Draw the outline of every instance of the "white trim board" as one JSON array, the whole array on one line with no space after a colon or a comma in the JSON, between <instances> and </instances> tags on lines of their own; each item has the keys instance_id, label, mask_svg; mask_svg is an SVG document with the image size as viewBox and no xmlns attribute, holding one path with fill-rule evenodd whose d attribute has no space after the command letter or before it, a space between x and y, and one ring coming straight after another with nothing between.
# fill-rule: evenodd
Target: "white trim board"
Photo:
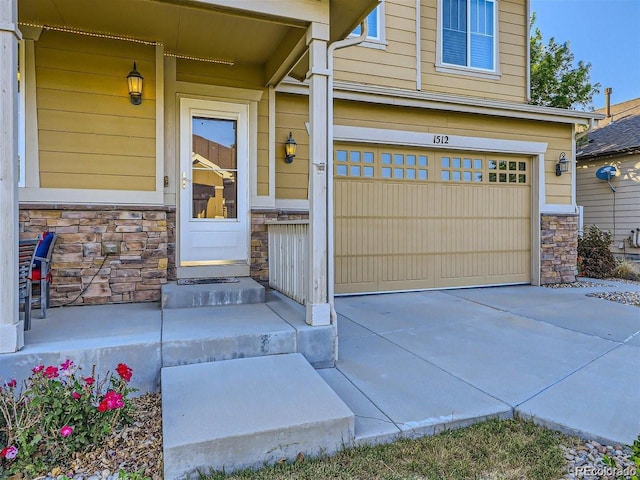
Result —
<instances>
[{"instance_id":1,"label":"white trim board","mask_svg":"<svg viewBox=\"0 0 640 480\"><path fill-rule=\"evenodd\" d=\"M276 199L275 204L275 208L278 210L291 210L309 212L309 201L305 199Z\"/></svg>"},{"instance_id":2,"label":"white trim board","mask_svg":"<svg viewBox=\"0 0 640 480\"><path fill-rule=\"evenodd\" d=\"M19 190L19 199L20 203L53 203L76 204L107 204L112 205L116 204L133 205L164 205L162 191L104 190L74 189L38 188L24 188Z\"/></svg>"},{"instance_id":3,"label":"white trim board","mask_svg":"<svg viewBox=\"0 0 640 480\"><path fill-rule=\"evenodd\" d=\"M548 144L544 142L532 142L479 137L473 137L450 135L443 133L428 133L411 131L380 129L364 127L356 127L340 125L334 125L334 141L384 144L419 147L437 149L458 149L500 153L539 155L546 152ZM443 141L441 137L446 137L448 143L435 143Z\"/></svg>"}]
</instances>

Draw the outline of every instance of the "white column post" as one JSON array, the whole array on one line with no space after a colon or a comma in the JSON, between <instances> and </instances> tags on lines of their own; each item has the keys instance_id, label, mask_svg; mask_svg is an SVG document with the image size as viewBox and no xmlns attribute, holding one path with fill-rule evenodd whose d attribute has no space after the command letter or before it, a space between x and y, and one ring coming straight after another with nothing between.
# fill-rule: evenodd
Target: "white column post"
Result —
<instances>
[{"instance_id":1,"label":"white column post","mask_svg":"<svg viewBox=\"0 0 640 480\"><path fill-rule=\"evenodd\" d=\"M0 112L0 353L8 353L17 351L24 346L24 337L23 322L19 320L18 301L18 180L17 176L18 148L18 124L17 117L18 109L17 61L18 49L17 42L21 37L17 25L17 0L0 0L0 103L1 107Z\"/></svg>"},{"instance_id":2,"label":"white column post","mask_svg":"<svg viewBox=\"0 0 640 480\"><path fill-rule=\"evenodd\" d=\"M328 120L327 104L329 72L327 62L327 43L329 36L328 24L312 23L307 32L307 43L309 47L309 71L307 75L309 82L310 149L309 184L309 231L310 253L307 289L306 322L311 326L329 325L331 321L330 306L328 297L327 206L327 163L329 153L327 148Z\"/></svg>"}]
</instances>

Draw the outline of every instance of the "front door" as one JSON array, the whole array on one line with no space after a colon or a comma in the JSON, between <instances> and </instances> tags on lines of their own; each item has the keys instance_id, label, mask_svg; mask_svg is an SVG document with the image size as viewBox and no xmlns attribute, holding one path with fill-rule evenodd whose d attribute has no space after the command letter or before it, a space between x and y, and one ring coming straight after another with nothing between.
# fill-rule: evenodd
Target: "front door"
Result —
<instances>
[{"instance_id":1,"label":"front door","mask_svg":"<svg viewBox=\"0 0 640 480\"><path fill-rule=\"evenodd\" d=\"M181 99L180 135L179 218L179 267L199 267L249 264L248 145L248 105L192 99Z\"/></svg>"}]
</instances>

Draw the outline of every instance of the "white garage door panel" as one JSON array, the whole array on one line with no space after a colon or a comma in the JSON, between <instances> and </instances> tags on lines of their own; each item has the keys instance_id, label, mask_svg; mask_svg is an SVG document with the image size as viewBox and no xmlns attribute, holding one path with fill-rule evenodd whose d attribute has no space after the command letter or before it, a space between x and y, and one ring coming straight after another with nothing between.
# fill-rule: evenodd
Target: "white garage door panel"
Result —
<instances>
[{"instance_id":1,"label":"white garage door panel","mask_svg":"<svg viewBox=\"0 0 640 480\"><path fill-rule=\"evenodd\" d=\"M528 159L464 153L414 151L357 145L336 147L335 206L335 247L336 293L352 293L515 283L528 283L530 279L530 173Z\"/></svg>"}]
</instances>

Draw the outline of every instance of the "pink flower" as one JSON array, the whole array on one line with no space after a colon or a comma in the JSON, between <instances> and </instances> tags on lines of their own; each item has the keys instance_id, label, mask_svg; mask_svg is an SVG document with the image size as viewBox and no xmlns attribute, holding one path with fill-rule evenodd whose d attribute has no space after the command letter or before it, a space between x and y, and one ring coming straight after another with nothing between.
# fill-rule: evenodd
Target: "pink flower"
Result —
<instances>
[{"instance_id":1,"label":"pink flower","mask_svg":"<svg viewBox=\"0 0 640 480\"><path fill-rule=\"evenodd\" d=\"M86 377L84 380L87 386L88 385L93 385L95 381L93 377Z\"/></svg>"},{"instance_id":2,"label":"pink flower","mask_svg":"<svg viewBox=\"0 0 640 480\"><path fill-rule=\"evenodd\" d=\"M73 433L73 428L70 426L63 426L60 431L60 435L64 438L68 437L69 436Z\"/></svg>"},{"instance_id":3,"label":"pink flower","mask_svg":"<svg viewBox=\"0 0 640 480\"><path fill-rule=\"evenodd\" d=\"M38 365L32 369L32 372L35 374L39 373L44 369L44 365Z\"/></svg>"},{"instance_id":4,"label":"pink flower","mask_svg":"<svg viewBox=\"0 0 640 480\"><path fill-rule=\"evenodd\" d=\"M11 388L15 388L17 385L17 381L15 379L11 379L10 381L5 383L5 386Z\"/></svg>"},{"instance_id":5,"label":"pink flower","mask_svg":"<svg viewBox=\"0 0 640 480\"><path fill-rule=\"evenodd\" d=\"M105 395L100 403L97 408L99 412L103 412L121 408L125 407L124 406L123 396L120 394L110 389Z\"/></svg>"},{"instance_id":6,"label":"pink flower","mask_svg":"<svg viewBox=\"0 0 640 480\"><path fill-rule=\"evenodd\" d=\"M18 448L13 445L10 446L5 448L0 452L0 456L1 458L5 458L11 460L15 458L18 454Z\"/></svg>"},{"instance_id":7,"label":"pink flower","mask_svg":"<svg viewBox=\"0 0 640 480\"><path fill-rule=\"evenodd\" d=\"M58 373L58 368L53 366L48 366L44 371L44 376L49 379L56 378L60 375Z\"/></svg>"},{"instance_id":8,"label":"pink flower","mask_svg":"<svg viewBox=\"0 0 640 480\"><path fill-rule=\"evenodd\" d=\"M75 391L72 393L72 397L76 400L77 400L81 398L81 394Z\"/></svg>"},{"instance_id":9,"label":"pink flower","mask_svg":"<svg viewBox=\"0 0 640 480\"><path fill-rule=\"evenodd\" d=\"M73 371L73 362L67 358L60 366L60 368L68 377Z\"/></svg>"},{"instance_id":10,"label":"pink flower","mask_svg":"<svg viewBox=\"0 0 640 480\"><path fill-rule=\"evenodd\" d=\"M129 382L132 376L132 370L130 367L123 363L119 363L117 366L116 371L119 375L125 382Z\"/></svg>"},{"instance_id":11,"label":"pink flower","mask_svg":"<svg viewBox=\"0 0 640 480\"><path fill-rule=\"evenodd\" d=\"M66 361L61 364L61 368L64 372L73 366L73 362L69 359L66 360Z\"/></svg>"}]
</instances>

